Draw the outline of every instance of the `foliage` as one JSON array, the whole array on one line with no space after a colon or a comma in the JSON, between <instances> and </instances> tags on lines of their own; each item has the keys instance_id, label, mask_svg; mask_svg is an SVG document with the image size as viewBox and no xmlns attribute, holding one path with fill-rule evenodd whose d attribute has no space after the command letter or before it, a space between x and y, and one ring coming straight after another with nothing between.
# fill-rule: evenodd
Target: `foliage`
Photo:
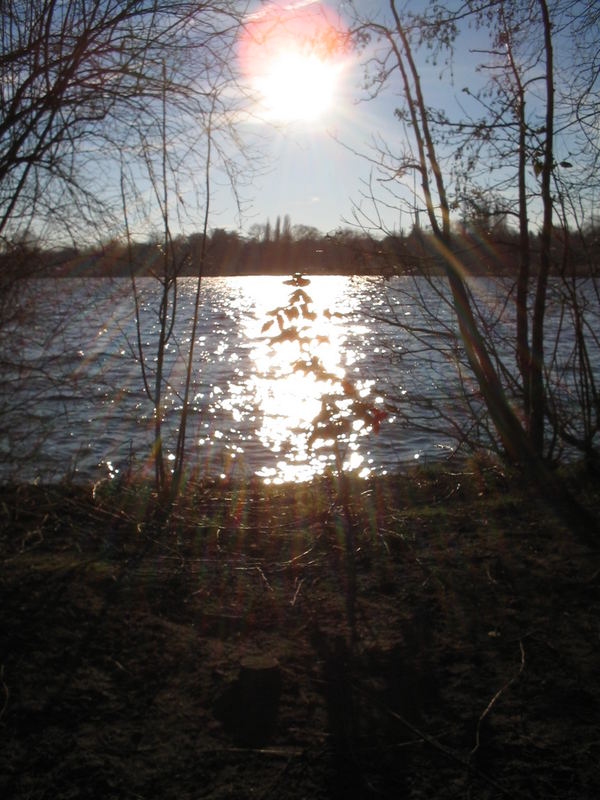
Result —
<instances>
[{"instance_id":1,"label":"foliage","mask_svg":"<svg viewBox=\"0 0 600 800\"><path fill-rule=\"evenodd\" d=\"M262 326L262 334L276 328L277 332L269 336L269 344L273 349L285 342L296 342L299 348L299 356L291 365L291 370L313 378L326 387L321 394L321 409L311 423L307 438L308 448L327 447L333 451L338 490L337 501L341 508L341 525L343 530L346 559L346 607L350 633L350 647L354 646L356 638L356 609L357 595L356 572L356 526L351 507L348 465L344 463L344 446L357 429L378 433L381 424L389 414L381 404L368 398L368 392L361 391L352 379L329 371L318 354L318 347L328 337L314 334L313 326L318 314L312 310L313 300L305 289L311 282L299 272L284 282L292 288L286 305L275 308L268 312L269 320ZM326 309L322 315L328 319L342 317L342 313Z\"/></svg>"},{"instance_id":2,"label":"foliage","mask_svg":"<svg viewBox=\"0 0 600 800\"><path fill-rule=\"evenodd\" d=\"M435 248L431 232L414 226L408 233L391 231L378 238L354 230L340 229L329 235L301 225L295 225L291 241L279 246L254 237L252 231L245 237L236 231L214 228L205 235L198 231L172 237L170 246L181 276L197 277L204 242L206 247L203 275L211 276L274 274L282 276L301 269L311 274L337 274L382 276L443 273L440 259L435 257ZM147 240L133 239L128 243L116 238L96 246L47 248L41 243L33 248L36 263L45 274L58 277L128 277L132 268L137 277L156 275L162 245L155 236ZM474 198L467 198L463 204L461 219L452 223L455 250L470 275L489 277L513 277L515 254L519 246L519 232L506 223L506 216L496 209L489 211ZM593 277L600 262L600 238L597 224L590 223L578 230L554 226L552 240L552 276ZM539 266L537 237L530 233L531 275L535 276Z\"/></svg>"},{"instance_id":3,"label":"foliage","mask_svg":"<svg viewBox=\"0 0 600 800\"><path fill-rule=\"evenodd\" d=\"M330 443L335 456L336 470L340 476L344 471L342 446L353 430L372 431L378 434L381 423L389 415L380 402L369 399L369 390L361 390L351 378L329 371L320 357L318 351L321 344L329 341L327 335L315 334L313 325L318 315L312 308L313 300L305 289L311 281L298 272L283 283L292 287L287 304L268 311L269 320L263 324L262 333L267 333L275 327L278 331L268 337L269 346L275 347L284 342L296 342L299 348L299 356L290 366L292 371L312 377L326 387L321 394L321 410L313 420L307 435L308 446L313 447L319 444ZM325 308L322 315L327 319L343 318L343 313Z\"/></svg>"}]
</instances>

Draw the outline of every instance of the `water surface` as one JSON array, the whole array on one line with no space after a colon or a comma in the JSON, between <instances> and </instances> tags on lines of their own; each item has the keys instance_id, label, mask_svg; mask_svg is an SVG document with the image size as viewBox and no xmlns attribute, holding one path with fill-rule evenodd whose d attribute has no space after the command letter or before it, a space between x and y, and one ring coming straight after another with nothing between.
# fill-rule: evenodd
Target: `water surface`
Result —
<instances>
[{"instance_id":1,"label":"water surface","mask_svg":"<svg viewBox=\"0 0 600 800\"><path fill-rule=\"evenodd\" d=\"M304 289L313 301L305 318L270 313L286 307L296 287L286 285L281 277L205 278L195 348L187 449L190 469L201 475L247 477L254 474L268 482L307 480L336 463L332 439L311 437L316 419L328 397L335 399L341 416L345 414L343 386L351 385L357 397L382 412L378 432L352 414L347 402L348 427L336 440L345 467L365 477L398 469L417 460L432 460L453 451L459 441L460 405L457 399L464 389L477 394L467 375L461 384L453 362L454 322L440 279L441 292L407 278L388 283L363 277L317 276ZM34 282L35 314L5 339L13 350L2 397L2 437L0 442L4 475L55 480L68 474L85 480L118 475L128 468L149 469L154 423L154 406L144 392L131 290L129 280L69 279ZM164 443L167 459L172 459L183 388L195 288L194 278L179 281L177 320L168 346L164 386ZM158 334L156 281L140 279L141 339L149 384L153 386ZM478 281L476 289L487 312L498 323L496 306L511 314L493 283ZM448 327L448 337L434 336L430 319L418 309L422 304ZM299 334L274 344L274 336L296 326ZM301 364L322 366L321 377ZM565 328L563 349L569 350L569 331Z\"/></svg>"}]
</instances>

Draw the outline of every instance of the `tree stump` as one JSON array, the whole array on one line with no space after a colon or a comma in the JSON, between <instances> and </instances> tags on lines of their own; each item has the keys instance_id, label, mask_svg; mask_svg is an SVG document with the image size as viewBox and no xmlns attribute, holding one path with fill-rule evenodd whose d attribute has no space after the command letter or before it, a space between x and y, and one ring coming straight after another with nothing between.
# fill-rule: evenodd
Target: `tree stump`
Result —
<instances>
[{"instance_id":1,"label":"tree stump","mask_svg":"<svg viewBox=\"0 0 600 800\"><path fill-rule=\"evenodd\" d=\"M273 734L277 721L281 688L281 674L279 664L276 658L267 655L246 657L240 663L240 670L238 683L239 695L239 704L236 715L238 723L237 737L246 746L260 746L269 741Z\"/></svg>"}]
</instances>

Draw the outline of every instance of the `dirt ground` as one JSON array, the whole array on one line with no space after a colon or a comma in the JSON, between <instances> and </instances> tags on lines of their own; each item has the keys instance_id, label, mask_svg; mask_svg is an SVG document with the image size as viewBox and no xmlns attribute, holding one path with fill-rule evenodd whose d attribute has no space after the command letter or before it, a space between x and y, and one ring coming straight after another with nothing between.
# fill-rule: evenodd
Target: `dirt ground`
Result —
<instances>
[{"instance_id":1,"label":"dirt ground","mask_svg":"<svg viewBox=\"0 0 600 800\"><path fill-rule=\"evenodd\" d=\"M584 800L600 797L600 575L598 554L585 546L535 498L494 465L351 484L349 508L340 505L333 479L291 488L215 485L190 486L170 518L157 514L155 498L144 487L5 487L0 490L0 793L3 798L176 798L314 800L321 798L552 798ZM600 512L598 480L580 475L572 479L582 502Z\"/></svg>"}]
</instances>

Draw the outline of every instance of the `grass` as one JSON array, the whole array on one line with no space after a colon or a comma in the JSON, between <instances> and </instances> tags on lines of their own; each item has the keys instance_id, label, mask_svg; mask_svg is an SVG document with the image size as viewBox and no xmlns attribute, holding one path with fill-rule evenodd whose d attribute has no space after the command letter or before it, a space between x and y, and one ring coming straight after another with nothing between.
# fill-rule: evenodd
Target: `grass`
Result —
<instances>
[{"instance_id":1,"label":"grass","mask_svg":"<svg viewBox=\"0 0 600 800\"><path fill-rule=\"evenodd\" d=\"M0 755L0 789L5 797L225 798L518 797L596 798L600 789L598 719L600 692L598 665L600 593L597 554L581 545L532 490L497 464L477 460L458 470L417 469L409 475L350 482L350 510L355 538L357 642L349 646L344 514L333 477L291 487L208 483L189 486L169 517L147 486L108 484L97 486L7 486L0 489L0 717L3 745ZM248 656L276 657L282 678L274 728L252 742L239 691L239 666ZM578 467L562 476L588 509L600 513L599 481Z\"/></svg>"}]
</instances>

